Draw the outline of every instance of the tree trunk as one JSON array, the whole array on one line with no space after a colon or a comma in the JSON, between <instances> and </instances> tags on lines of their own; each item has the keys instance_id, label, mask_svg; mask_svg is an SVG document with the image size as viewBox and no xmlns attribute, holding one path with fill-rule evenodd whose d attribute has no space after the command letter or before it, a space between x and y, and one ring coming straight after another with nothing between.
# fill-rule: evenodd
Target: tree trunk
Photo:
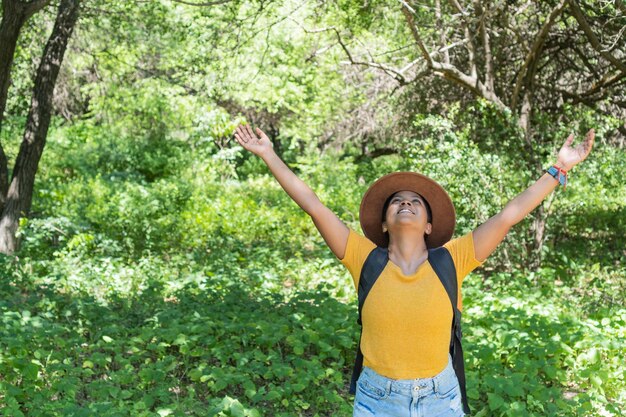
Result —
<instances>
[{"instance_id":1,"label":"tree trunk","mask_svg":"<svg viewBox=\"0 0 626 417\"><path fill-rule=\"evenodd\" d=\"M533 269L540 267L542 260L542 247L543 247L547 216L543 200L536 209L531 213L532 219L532 223L530 227L530 232L532 236L532 240L526 247L527 256L529 260L528 266ZM533 99L532 94L532 82L528 87L523 97L519 120L519 125L522 129L524 133L524 137L528 150L527 154L529 155L527 162L533 172L541 173L543 169L541 162L534 151L533 147L532 128L532 112L533 108L532 103Z\"/></svg>"},{"instance_id":2,"label":"tree trunk","mask_svg":"<svg viewBox=\"0 0 626 417\"><path fill-rule=\"evenodd\" d=\"M17 250L18 243L15 235L19 224L20 217L28 214L32 201L34 180L40 158L44 149L52 111L52 101L55 84L64 55L78 16L80 0L62 0L59 6L56 21L43 53L40 65L37 71L30 108L26 124L24 136L16 161L4 208L0 217L0 253L10 254Z\"/></svg>"},{"instance_id":3,"label":"tree trunk","mask_svg":"<svg viewBox=\"0 0 626 417\"><path fill-rule=\"evenodd\" d=\"M19 35L24 24L32 15L49 3L49 0L43 0L27 2L23 2L18 0L2 0L2 7L3 15L0 25L0 131L1 131L4 113L8 96L8 91L10 84L10 72ZM1 143L0 144L0 212L2 211L5 201L9 183L8 172L8 161Z\"/></svg>"},{"instance_id":4,"label":"tree trunk","mask_svg":"<svg viewBox=\"0 0 626 417\"><path fill-rule=\"evenodd\" d=\"M3 118L10 82L10 71L16 46L20 31L26 19L19 11L14 10L15 3L7 0L3 2L3 18L0 24L0 130L1 132ZM1 143L0 144L0 209L3 207L8 189L8 161Z\"/></svg>"},{"instance_id":5,"label":"tree trunk","mask_svg":"<svg viewBox=\"0 0 626 417\"><path fill-rule=\"evenodd\" d=\"M544 238L547 216L543 201L532 214L533 218L531 228L531 232L533 236L533 240L528 252L529 260L530 258L529 267L534 269L540 266L542 261L542 250L545 239Z\"/></svg>"}]
</instances>

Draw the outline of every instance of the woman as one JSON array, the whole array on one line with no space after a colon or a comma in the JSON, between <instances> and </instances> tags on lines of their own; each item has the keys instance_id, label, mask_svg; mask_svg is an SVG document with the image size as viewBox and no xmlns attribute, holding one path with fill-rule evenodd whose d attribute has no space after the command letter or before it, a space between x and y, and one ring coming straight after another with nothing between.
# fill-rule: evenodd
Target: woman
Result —
<instances>
[{"instance_id":1,"label":"woman","mask_svg":"<svg viewBox=\"0 0 626 417\"><path fill-rule=\"evenodd\" d=\"M430 178L414 173L395 173L382 177L369 188L361 203L360 220L365 236L361 236L347 227L335 214L322 204L313 191L291 171L275 153L268 137L258 127L255 134L248 125L236 128L235 138L247 150L261 157L284 190L311 218L330 249L349 270L357 287L363 265L368 255L376 246L387 247L388 261L368 296L362 311L363 332L360 344L364 359L354 403L354 416L402 416L455 417L465 415L459 386L448 351L452 318L450 299L428 260L428 249L444 245L453 259L459 290L464 277L481 264L502 241L511 227L519 222L560 184L565 185L568 171L587 157L592 148L595 135L593 129L588 132L584 141L572 148L573 134L568 137L557 156L555 165L532 185L507 204L503 210L465 236L451 240L455 224L454 207L445 190Z\"/></svg>"}]
</instances>

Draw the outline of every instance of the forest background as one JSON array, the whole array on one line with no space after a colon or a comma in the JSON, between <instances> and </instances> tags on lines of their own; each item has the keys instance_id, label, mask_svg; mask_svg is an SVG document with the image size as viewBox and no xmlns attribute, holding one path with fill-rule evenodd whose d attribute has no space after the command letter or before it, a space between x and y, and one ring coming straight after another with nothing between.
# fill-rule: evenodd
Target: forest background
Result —
<instances>
[{"instance_id":1,"label":"forest background","mask_svg":"<svg viewBox=\"0 0 626 417\"><path fill-rule=\"evenodd\" d=\"M352 229L359 230L358 207L363 191L379 176L397 170L421 171L442 183L452 196L458 215L456 236L471 231L542 174L570 131L580 140L589 128L596 128L596 145L589 159L571 171L569 181L511 233L493 256L464 282L464 341L470 404L476 416L618 416L626 414L626 265L626 186L621 175L626 165L626 8L622 1L534 1L248 0L183 1L3 0L0 30L0 374L0 413L6 416L350 416L352 397L346 392L358 336L355 292L348 274L324 244L309 218L285 195L259 159L243 151L232 138L235 126L245 121L266 130L279 154Z\"/></svg>"}]
</instances>

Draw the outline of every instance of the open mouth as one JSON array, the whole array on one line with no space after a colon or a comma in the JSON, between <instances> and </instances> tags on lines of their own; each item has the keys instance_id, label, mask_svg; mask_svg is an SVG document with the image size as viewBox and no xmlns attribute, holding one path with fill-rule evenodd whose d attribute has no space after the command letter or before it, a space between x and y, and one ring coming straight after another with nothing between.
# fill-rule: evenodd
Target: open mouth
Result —
<instances>
[{"instance_id":1,"label":"open mouth","mask_svg":"<svg viewBox=\"0 0 626 417\"><path fill-rule=\"evenodd\" d=\"M397 213L397 214L406 213L414 214L410 209L404 208L402 209L400 209Z\"/></svg>"}]
</instances>

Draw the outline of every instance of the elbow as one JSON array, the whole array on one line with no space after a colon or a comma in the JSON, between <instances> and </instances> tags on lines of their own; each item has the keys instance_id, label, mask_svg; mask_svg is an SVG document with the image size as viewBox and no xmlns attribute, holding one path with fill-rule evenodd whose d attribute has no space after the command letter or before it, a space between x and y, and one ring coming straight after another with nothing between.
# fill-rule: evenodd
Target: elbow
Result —
<instances>
[{"instance_id":1,"label":"elbow","mask_svg":"<svg viewBox=\"0 0 626 417\"><path fill-rule=\"evenodd\" d=\"M317 213L324 207L318 197L314 193L310 193L312 194L306 197L299 205L310 217L314 218Z\"/></svg>"},{"instance_id":2,"label":"elbow","mask_svg":"<svg viewBox=\"0 0 626 417\"><path fill-rule=\"evenodd\" d=\"M498 215L498 222L503 227L507 229L507 231L516 224L522 220L523 216L515 208L510 206L506 206Z\"/></svg>"}]
</instances>

